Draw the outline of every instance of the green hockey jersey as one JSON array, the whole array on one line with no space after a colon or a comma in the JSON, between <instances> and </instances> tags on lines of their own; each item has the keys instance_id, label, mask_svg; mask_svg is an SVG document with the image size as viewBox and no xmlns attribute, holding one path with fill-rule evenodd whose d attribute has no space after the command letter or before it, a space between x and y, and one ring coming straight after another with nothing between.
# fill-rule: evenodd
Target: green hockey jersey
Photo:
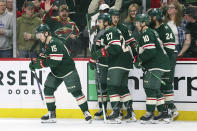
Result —
<instances>
[{"instance_id":1,"label":"green hockey jersey","mask_svg":"<svg viewBox=\"0 0 197 131\"><path fill-rule=\"evenodd\" d=\"M44 19L44 23L45 23L50 27L52 34L56 36L61 39L64 43L65 44L67 45L70 38L69 38L71 34L77 35L78 37L79 33L79 30L74 22L72 21L68 18L68 20L64 21L61 20L59 16L54 17L49 15L49 13L45 14L45 15L43 19Z\"/></svg>"},{"instance_id":2,"label":"green hockey jersey","mask_svg":"<svg viewBox=\"0 0 197 131\"><path fill-rule=\"evenodd\" d=\"M170 67L169 66L169 59L166 52L165 51L162 44L161 40L158 38L159 36L155 30L148 28L147 29L141 32L140 31L139 45L139 49L138 54L139 52L139 57L142 61L142 65L145 69L152 70L158 70L166 72L168 72Z\"/></svg>"},{"instance_id":3,"label":"green hockey jersey","mask_svg":"<svg viewBox=\"0 0 197 131\"><path fill-rule=\"evenodd\" d=\"M41 58L43 59L43 66L46 67L50 67L51 71L53 75L59 78L63 78L65 76L70 72L75 69L75 64L73 60L70 56L69 52L67 48L62 42L62 41L55 37L52 37L49 43L44 46L41 50L40 57Z\"/></svg>"},{"instance_id":4,"label":"green hockey jersey","mask_svg":"<svg viewBox=\"0 0 197 131\"><path fill-rule=\"evenodd\" d=\"M125 70L129 70L131 69L131 65L128 65L128 58L124 56L122 48L121 39L121 31L119 30L115 27L110 27L104 34L103 43L105 44L105 48L107 51L109 56L108 59L108 63L109 69L117 68Z\"/></svg>"},{"instance_id":5,"label":"green hockey jersey","mask_svg":"<svg viewBox=\"0 0 197 131\"><path fill-rule=\"evenodd\" d=\"M123 37L125 41L125 45L123 44L122 46L127 46L132 44L132 42L135 42L134 36L133 38L132 36L129 32L128 28L122 24L118 23L117 26L118 29L120 30ZM125 68L132 69L133 67L133 60L132 55L131 55L129 50L124 51L124 50L123 48L123 52L124 53L120 54L120 58L125 65L124 66Z\"/></svg>"},{"instance_id":6,"label":"green hockey jersey","mask_svg":"<svg viewBox=\"0 0 197 131\"><path fill-rule=\"evenodd\" d=\"M159 37L163 43L165 51L166 51L169 57L171 55L174 54L175 48L175 44L176 46L175 42L175 38L174 34L171 29L167 24L163 24L159 26L156 30L159 35Z\"/></svg>"}]
</instances>

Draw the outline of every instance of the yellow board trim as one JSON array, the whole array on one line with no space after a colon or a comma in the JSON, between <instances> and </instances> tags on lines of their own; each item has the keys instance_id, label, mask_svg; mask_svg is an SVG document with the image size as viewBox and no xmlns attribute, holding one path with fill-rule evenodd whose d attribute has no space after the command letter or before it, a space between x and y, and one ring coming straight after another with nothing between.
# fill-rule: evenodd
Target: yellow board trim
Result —
<instances>
[{"instance_id":1,"label":"yellow board trim","mask_svg":"<svg viewBox=\"0 0 197 131\"><path fill-rule=\"evenodd\" d=\"M11 108L0 108L0 118L39 118L45 114L47 113L47 109L29 109ZM57 118L68 118L83 119L84 117L84 116L80 109L57 109ZM177 120L186 121L197 121L197 111L179 111L179 115L177 119ZM135 113L138 120L139 120L140 117L146 113L146 111L144 110L135 110ZM93 111L93 109L89 111L92 115L99 110L94 109ZM111 110L110 111L109 109L108 114L110 114ZM122 112L125 114L125 111Z\"/></svg>"}]
</instances>

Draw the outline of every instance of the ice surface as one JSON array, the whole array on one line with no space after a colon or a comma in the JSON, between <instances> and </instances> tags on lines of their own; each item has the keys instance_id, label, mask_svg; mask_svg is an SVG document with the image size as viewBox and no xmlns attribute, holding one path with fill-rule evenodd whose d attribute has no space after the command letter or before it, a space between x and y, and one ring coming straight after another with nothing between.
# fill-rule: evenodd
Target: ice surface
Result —
<instances>
[{"instance_id":1,"label":"ice surface","mask_svg":"<svg viewBox=\"0 0 197 131\"><path fill-rule=\"evenodd\" d=\"M42 124L40 123L40 119L33 119L5 118L6 119L1 118L0 121L0 131L165 131L197 131L197 122L193 121L192 122L184 121L176 121L169 124L165 124L161 123L157 124L140 124L139 120L138 122L127 123L123 122L122 124L104 124L103 121L99 120L99 121L94 120L91 124L87 124L84 120L80 119L57 119L57 123L49 124Z\"/></svg>"}]
</instances>

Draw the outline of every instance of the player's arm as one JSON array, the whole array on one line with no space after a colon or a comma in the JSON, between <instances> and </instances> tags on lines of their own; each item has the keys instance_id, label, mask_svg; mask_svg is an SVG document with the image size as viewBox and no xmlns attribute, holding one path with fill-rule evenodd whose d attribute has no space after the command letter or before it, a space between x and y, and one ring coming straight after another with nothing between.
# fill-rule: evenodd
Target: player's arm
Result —
<instances>
[{"instance_id":1,"label":"player's arm","mask_svg":"<svg viewBox=\"0 0 197 131\"><path fill-rule=\"evenodd\" d=\"M125 43L127 45L125 46L130 46L130 48L132 51L134 57L139 54L138 53L137 50L138 52L138 43L132 35L129 35L129 36Z\"/></svg>"},{"instance_id":2,"label":"player's arm","mask_svg":"<svg viewBox=\"0 0 197 131\"><path fill-rule=\"evenodd\" d=\"M102 58L103 58L116 55L120 54L122 52L122 48L121 45L120 40L113 40L115 41L111 41L109 44L111 45L108 45L102 48L97 51L92 53L92 55L93 59Z\"/></svg>"},{"instance_id":3,"label":"player's arm","mask_svg":"<svg viewBox=\"0 0 197 131\"><path fill-rule=\"evenodd\" d=\"M169 50L174 52L174 51L176 47L174 46L176 46L174 33L173 33L171 29L167 24L164 29L166 29L162 31L165 33L161 33L159 36L161 39L163 43L163 46Z\"/></svg>"},{"instance_id":4,"label":"player's arm","mask_svg":"<svg viewBox=\"0 0 197 131\"><path fill-rule=\"evenodd\" d=\"M120 39L120 35L117 31L111 32L113 31L109 32L106 35L105 33L106 40L103 42L106 43L106 46L100 49L94 53L93 52L93 57L98 58L107 57L117 55L121 53L122 51L121 43Z\"/></svg>"},{"instance_id":5,"label":"player's arm","mask_svg":"<svg viewBox=\"0 0 197 131\"><path fill-rule=\"evenodd\" d=\"M62 47L59 46L55 44L52 44L47 48L46 53L39 54L41 55L37 58L35 59L37 60L32 61L32 64L30 64L30 70L31 68L31 67L35 69L39 69L47 67L55 67L62 61L63 57L64 53L63 55Z\"/></svg>"}]
</instances>

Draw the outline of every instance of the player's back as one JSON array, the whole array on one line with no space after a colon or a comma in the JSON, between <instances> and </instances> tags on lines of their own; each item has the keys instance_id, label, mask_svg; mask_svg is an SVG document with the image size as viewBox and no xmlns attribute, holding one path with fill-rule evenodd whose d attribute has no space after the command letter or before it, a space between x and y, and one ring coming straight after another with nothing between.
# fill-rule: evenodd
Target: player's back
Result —
<instances>
[{"instance_id":1,"label":"player's back","mask_svg":"<svg viewBox=\"0 0 197 131\"><path fill-rule=\"evenodd\" d=\"M141 58L143 62L142 64L146 69L155 70L153 69L164 70L169 70L169 59L163 47L162 43L159 42L159 38L157 32L155 30L148 28L146 30L141 32L140 34L139 45L139 52L140 58Z\"/></svg>"},{"instance_id":2,"label":"player's back","mask_svg":"<svg viewBox=\"0 0 197 131\"><path fill-rule=\"evenodd\" d=\"M175 37L170 27L166 24L161 24L163 25L159 25L161 26L156 29L156 30L159 35L159 37L163 43L165 51L166 51L168 55L170 55L174 54L175 48L175 44L176 46L175 41Z\"/></svg>"}]
</instances>

